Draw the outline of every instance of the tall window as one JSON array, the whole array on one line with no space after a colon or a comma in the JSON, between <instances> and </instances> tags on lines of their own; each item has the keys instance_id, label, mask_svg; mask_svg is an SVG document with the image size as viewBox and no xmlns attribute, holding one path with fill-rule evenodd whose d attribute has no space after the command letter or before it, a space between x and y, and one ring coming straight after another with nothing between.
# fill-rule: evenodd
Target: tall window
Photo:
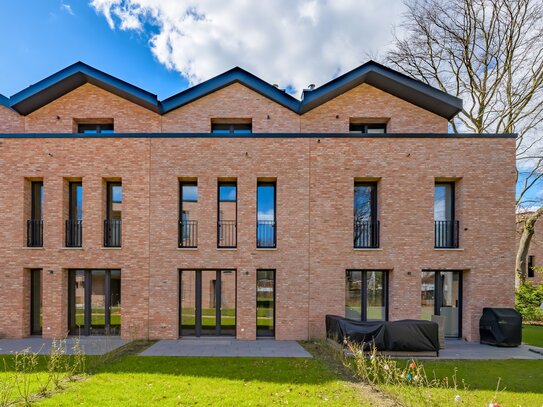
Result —
<instances>
[{"instance_id":1,"label":"tall window","mask_svg":"<svg viewBox=\"0 0 543 407\"><path fill-rule=\"evenodd\" d=\"M379 223L377 217L377 183L373 182L356 182L354 188L354 248L375 248L379 247Z\"/></svg>"},{"instance_id":2,"label":"tall window","mask_svg":"<svg viewBox=\"0 0 543 407\"><path fill-rule=\"evenodd\" d=\"M180 200L179 223L179 247L196 248L198 243L198 188L196 180L189 182L180 182Z\"/></svg>"},{"instance_id":3,"label":"tall window","mask_svg":"<svg viewBox=\"0 0 543 407\"><path fill-rule=\"evenodd\" d=\"M237 244L237 186L236 182L219 182L218 187L218 236L217 243L218 247L229 248L234 248Z\"/></svg>"},{"instance_id":4,"label":"tall window","mask_svg":"<svg viewBox=\"0 0 543 407\"><path fill-rule=\"evenodd\" d=\"M257 248L276 248L276 182L261 182L259 181L257 185Z\"/></svg>"},{"instance_id":5,"label":"tall window","mask_svg":"<svg viewBox=\"0 0 543 407\"><path fill-rule=\"evenodd\" d=\"M106 215L104 234L105 232L104 241L104 246L109 247L121 247L122 235L122 182L107 182L107 192Z\"/></svg>"},{"instance_id":6,"label":"tall window","mask_svg":"<svg viewBox=\"0 0 543 407\"><path fill-rule=\"evenodd\" d=\"M114 127L113 123L91 124L93 123L80 123L76 126L78 126L78 133L87 134L114 134Z\"/></svg>"},{"instance_id":7,"label":"tall window","mask_svg":"<svg viewBox=\"0 0 543 407\"><path fill-rule=\"evenodd\" d=\"M345 303L345 318L360 321L385 321L388 317L387 290L387 271L365 270L349 270L346 272Z\"/></svg>"},{"instance_id":8,"label":"tall window","mask_svg":"<svg viewBox=\"0 0 543 407\"><path fill-rule=\"evenodd\" d=\"M454 182L438 182L435 184L434 205L435 235L435 248L458 248L458 236L459 230L458 223L455 219L455 199Z\"/></svg>"},{"instance_id":9,"label":"tall window","mask_svg":"<svg viewBox=\"0 0 543 407\"><path fill-rule=\"evenodd\" d=\"M240 122L236 122L228 120L223 121L212 121L211 126L211 132L217 134L252 134L252 124L251 120L241 120Z\"/></svg>"},{"instance_id":10,"label":"tall window","mask_svg":"<svg viewBox=\"0 0 543 407\"><path fill-rule=\"evenodd\" d=\"M528 258L527 270L528 272L527 274L529 278L533 278L535 275L534 269L535 265L535 258L533 255L529 255Z\"/></svg>"},{"instance_id":11,"label":"tall window","mask_svg":"<svg viewBox=\"0 0 543 407\"><path fill-rule=\"evenodd\" d=\"M257 270L256 294L257 318L257 337L273 337L275 333L275 270Z\"/></svg>"},{"instance_id":12,"label":"tall window","mask_svg":"<svg viewBox=\"0 0 543 407\"><path fill-rule=\"evenodd\" d=\"M81 247L82 245L82 182L69 182L68 214L68 218L66 222L66 247Z\"/></svg>"},{"instance_id":13,"label":"tall window","mask_svg":"<svg viewBox=\"0 0 543 407\"><path fill-rule=\"evenodd\" d=\"M31 214L30 218L27 222L27 247L43 247L43 216L44 192L43 181L33 181L31 184Z\"/></svg>"}]
</instances>

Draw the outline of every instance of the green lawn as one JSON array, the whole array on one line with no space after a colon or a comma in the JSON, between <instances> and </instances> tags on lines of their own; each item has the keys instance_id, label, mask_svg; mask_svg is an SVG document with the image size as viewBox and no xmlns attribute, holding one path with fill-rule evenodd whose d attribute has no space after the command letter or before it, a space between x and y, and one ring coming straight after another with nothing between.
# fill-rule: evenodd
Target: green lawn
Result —
<instances>
[{"instance_id":1,"label":"green lawn","mask_svg":"<svg viewBox=\"0 0 543 407\"><path fill-rule=\"evenodd\" d=\"M530 345L541 347L543 348L543 326L523 325L522 333L523 343Z\"/></svg>"},{"instance_id":2,"label":"green lawn","mask_svg":"<svg viewBox=\"0 0 543 407\"><path fill-rule=\"evenodd\" d=\"M456 378L459 390L449 389L431 390L432 394L431 401L425 401L429 405L458 405L453 401L457 393L462 398L464 405L487 406L492 401L497 402L501 406L543 406L543 360L511 360L489 360L471 361L463 360L441 361L422 361L428 376L441 378L448 377L451 383L455 368L457 369ZM385 390L397 395L407 406L420 406L421 400L427 399L428 391L396 386L384 386ZM496 392L498 380L500 378L500 391ZM464 390L463 382L469 387L469 391ZM399 363L407 363L403 361Z\"/></svg>"},{"instance_id":3,"label":"green lawn","mask_svg":"<svg viewBox=\"0 0 543 407\"><path fill-rule=\"evenodd\" d=\"M355 387L341 380L320 361L313 359L261 358L190 358L146 357L130 356L121 360L98 368L98 372L87 380L73 385L66 391L38 403L44 406L70 406L74 405L93 406L171 406L182 405L261 406L290 404L302 406L325 405L337 406L354 405L367 405Z\"/></svg>"}]
</instances>

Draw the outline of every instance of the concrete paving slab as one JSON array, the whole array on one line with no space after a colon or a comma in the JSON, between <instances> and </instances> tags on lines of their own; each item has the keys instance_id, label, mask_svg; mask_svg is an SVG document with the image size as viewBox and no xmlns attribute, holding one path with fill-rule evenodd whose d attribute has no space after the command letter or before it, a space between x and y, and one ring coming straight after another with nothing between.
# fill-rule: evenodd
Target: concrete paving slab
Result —
<instances>
[{"instance_id":1,"label":"concrete paving slab","mask_svg":"<svg viewBox=\"0 0 543 407\"><path fill-rule=\"evenodd\" d=\"M245 341L233 339L184 338L177 340L162 340L143 351L139 356L167 356L190 357L200 356L223 357L278 357L301 358L309 358L313 357L296 341L285 341L267 340Z\"/></svg>"},{"instance_id":2,"label":"concrete paving slab","mask_svg":"<svg viewBox=\"0 0 543 407\"><path fill-rule=\"evenodd\" d=\"M447 339L445 349L440 350L438 359L462 359L481 360L520 359L543 360L543 348L527 345L523 345L513 348L504 348L481 344L477 342L467 342L462 340L452 339Z\"/></svg>"},{"instance_id":3,"label":"concrete paving slab","mask_svg":"<svg viewBox=\"0 0 543 407\"><path fill-rule=\"evenodd\" d=\"M124 340L119 337L111 336L90 336L88 337L69 337L61 343L67 354L74 354L74 347L79 346L84 354L89 355L102 355L122 346L130 341ZM27 349L32 352L40 354L49 354L54 340L44 339L36 337L37 338L7 339L0 339L0 354L13 354Z\"/></svg>"}]
</instances>

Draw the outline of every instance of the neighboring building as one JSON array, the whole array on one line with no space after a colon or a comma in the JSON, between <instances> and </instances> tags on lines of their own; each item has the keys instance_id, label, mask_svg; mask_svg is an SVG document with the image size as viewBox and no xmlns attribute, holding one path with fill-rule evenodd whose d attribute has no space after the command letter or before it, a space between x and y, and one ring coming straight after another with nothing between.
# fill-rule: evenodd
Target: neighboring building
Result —
<instances>
[{"instance_id":1,"label":"neighboring building","mask_svg":"<svg viewBox=\"0 0 543 407\"><path fill-rule=\"evenodd\" d=\"M543 268L543 223L541 219L536 222L534 235L533 235L531 240L527 258L527 276L526 281L536 284L541 284L543 281L543 274L536 271L534 267ZM523 214L517 214L517 233L516 248L518 251L518 246L522 231L522 226Z\"/></svg>"},{"instance_id":2,"label":"neighboring building","mask_svg":"<svg viewBox=\"0 0 543 407\"><path fill-rule=\"evenodd\" d=\"M478 324L483 306L510 307L514 302L515 139L513 135L448 135L448 121L460 111L462 101L371 61L319 87L305 90L301 101L238 67L160 102L152 94L79 62L0 102L0 165L4 180L0 186L0 291L0 335L15 338L33 334L55 339L70 334L118 334L126 338L175 338L188 335L235 335L243 340L267 335L279 339L302 339L325 336L325 314L340 314L359 320L425 318L437 313L445 316L447 335L478 340Z\"/></svg>"}]
</instances>

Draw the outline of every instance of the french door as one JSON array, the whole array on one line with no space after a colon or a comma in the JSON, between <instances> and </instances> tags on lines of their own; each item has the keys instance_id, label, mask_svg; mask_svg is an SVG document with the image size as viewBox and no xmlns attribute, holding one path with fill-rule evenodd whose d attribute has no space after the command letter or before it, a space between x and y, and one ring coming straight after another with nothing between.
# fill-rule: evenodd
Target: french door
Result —
<instances>
[{"instance_id":1,"label":"french door","mask_svg":"<svg viewBox=\"0 0 543 407\"><path fill-rule=\"evenodd\" d=\"M460 337L462 333L461 331L462 321L462 275L461 271L432 270L434 271L422 271L421 297L422 319L430 320L432 315L440 315L444 317L444 324L445 336L450 337Z\"/></svg>"},{"instance_id":2,"label":"french door","mask_svg":"<svg viewBox=\"0 0 543 407\"><path fill-rule=\"evenodd\" d=\"M236 270L199 270L181 270L179 280L179 336L236 336Z\"/></svg>"},{"instance_id":3,"label":"french door","mask_svg":"<svg viewBox=\"0 0 543 407\"><path fill-rule=\"evenodd\" d=\"M83 336L94 335L119 335L121 324L121 282L120 270L70 270L68 278L68 306L69 330L70 334Z\"/></svg>"}]
</instances>

